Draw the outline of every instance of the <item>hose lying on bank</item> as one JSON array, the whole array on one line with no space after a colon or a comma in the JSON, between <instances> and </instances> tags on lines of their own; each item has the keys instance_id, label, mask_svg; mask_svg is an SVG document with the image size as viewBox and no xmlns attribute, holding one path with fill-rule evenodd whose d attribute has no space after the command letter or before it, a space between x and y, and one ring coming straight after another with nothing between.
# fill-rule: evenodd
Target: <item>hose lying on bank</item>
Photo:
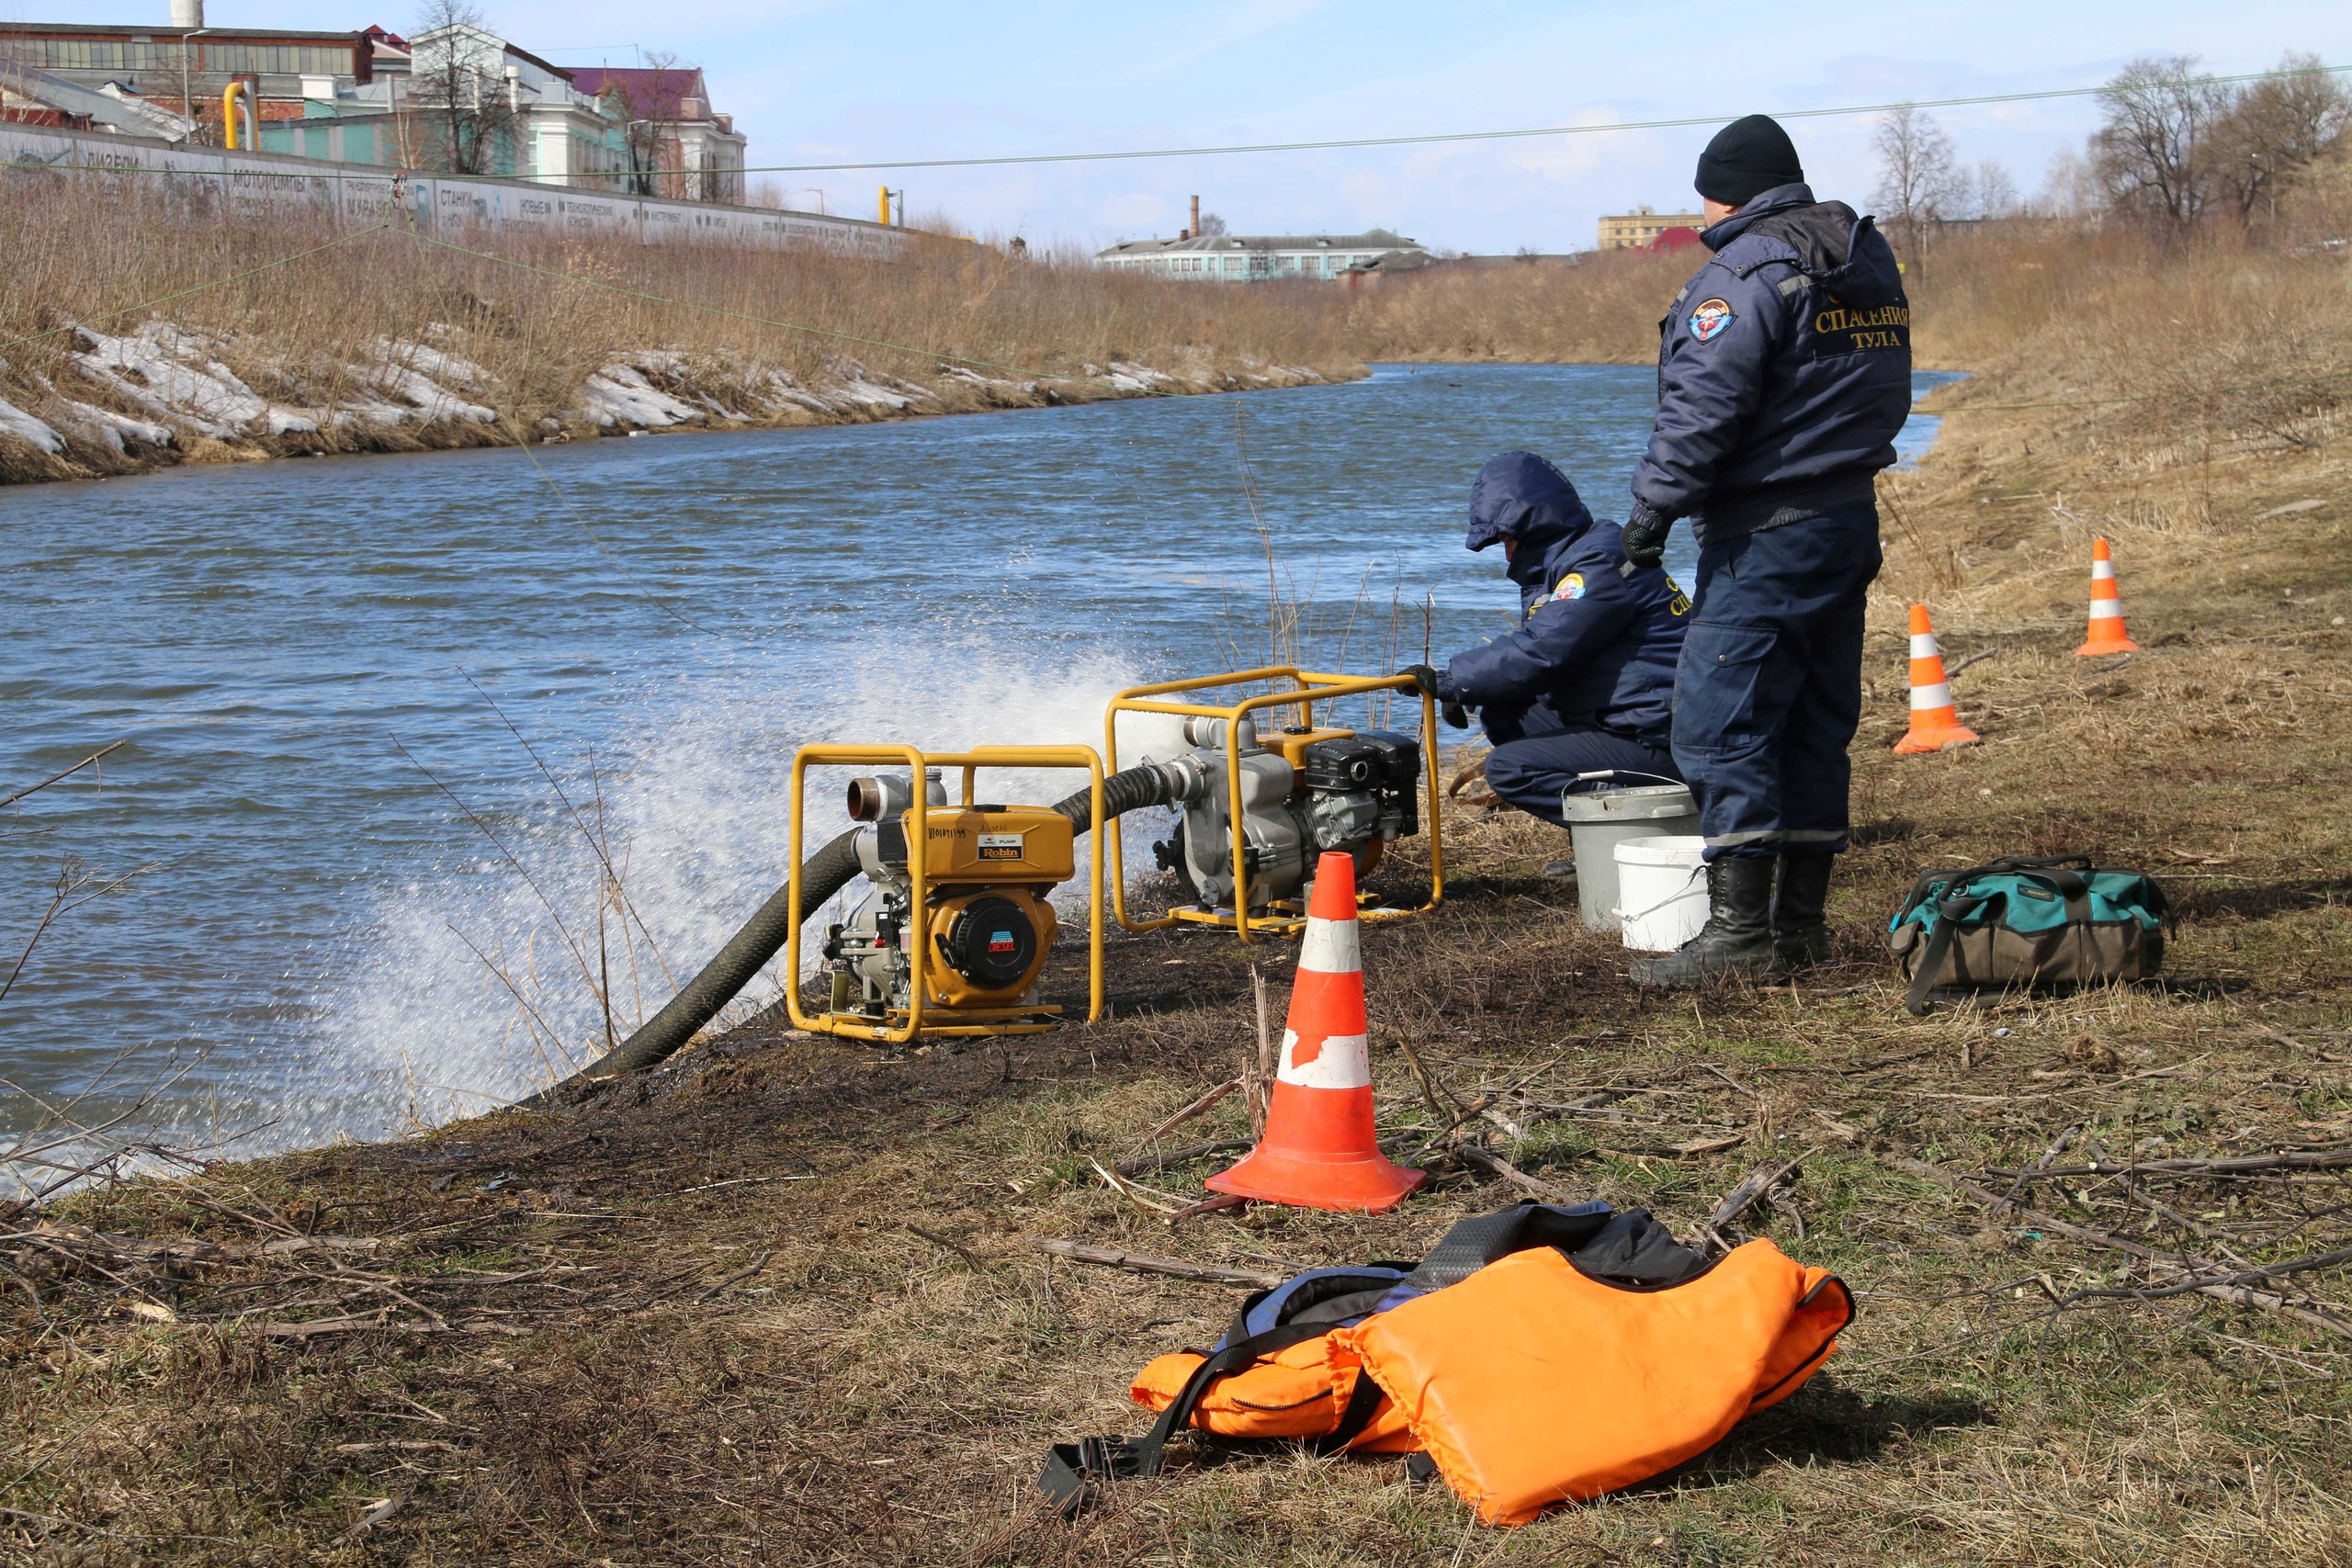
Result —
<instances>
[{"instance_id":1,"label":"hose lying on bank","mask_svg":"<svg viewBox=\"0 0 2352 1568\"><path fill-rule=\"evenodd\" d=\"M568 1085L654 1066L683 1047L731 1000L785 945L789 936L789 883L775 892L693 978L650 1020L616 1048L567 1080ZM1106 818L1115 818L1128 811L1181 801L1194 777L1178 765L1148 764L1114 773L1103 782L1103 808ZM851 829L803 862L801 908L813 915L862 872L855 847L861 829ZM1082 833L1093 830L1091 790L1080 790L1053 806Z\"/></svg>"}]
</instances>

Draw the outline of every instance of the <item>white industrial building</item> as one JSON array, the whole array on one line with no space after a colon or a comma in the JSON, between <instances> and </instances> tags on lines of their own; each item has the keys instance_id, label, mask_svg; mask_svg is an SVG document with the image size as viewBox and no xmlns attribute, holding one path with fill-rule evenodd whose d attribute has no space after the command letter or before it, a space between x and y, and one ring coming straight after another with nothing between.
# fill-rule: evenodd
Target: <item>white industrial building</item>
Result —
<instances>
[{"instance_id":1,"label":"white industrial building","mask_svg":"<svg viewBox=\"0 0 2352 1568\"><path fill-rule=\"evenodd\" d=\"M1399 270L1391 256L1425 264L1430 254L1416 241L1382 229L1356 234L1271 236L1186 235L1171 240L1123 241L1102 250L1093 258L1096 266L1181 280L1234 283L1290 279L1338 280L1353 269L1362 270L1379 263L1388 270Z\"/></svg>"}]
</instances>

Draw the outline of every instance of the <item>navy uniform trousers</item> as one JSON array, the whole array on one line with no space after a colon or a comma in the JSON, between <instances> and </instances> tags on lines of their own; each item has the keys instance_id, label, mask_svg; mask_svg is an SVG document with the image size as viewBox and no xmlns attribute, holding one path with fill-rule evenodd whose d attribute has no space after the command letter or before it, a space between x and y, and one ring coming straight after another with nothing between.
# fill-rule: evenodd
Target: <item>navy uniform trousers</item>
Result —
<instances>
[{"instance_id":1,"label":"navy uniform trousers","mask_svg":"<svg viewBox=\"0 0 2352 1568\"><path fill-rule=\"evenodd\" d=\"M1875 505L1866 504L1702 546L1693 608L1675 681L1671 753L1699 802L1706 856L1836 852L1847 847L1850 770L1847 749L1858 727L1866 590L1882 567Z\"/></svg>"},{"instance_id":2,"label":"navy uniform trousers","mask_svg":"<svg viewBox=\"0 0 2352 1568\"><path fill-rule=\"evenodd\" d=\"M1524 708L1490 703L1482 714L1482 726L1494 749L1486 761L1485 776L1489 787L1509 804L1561 828L1567 826L1560 807L1564 793L1605 787L1679 782L1672 757L1663 749L1588 725L1570 728L1541 703ZM1612 769L1622 771L1618 779L1578 784L1578 774Z\"/></svg>"}]
</instances>

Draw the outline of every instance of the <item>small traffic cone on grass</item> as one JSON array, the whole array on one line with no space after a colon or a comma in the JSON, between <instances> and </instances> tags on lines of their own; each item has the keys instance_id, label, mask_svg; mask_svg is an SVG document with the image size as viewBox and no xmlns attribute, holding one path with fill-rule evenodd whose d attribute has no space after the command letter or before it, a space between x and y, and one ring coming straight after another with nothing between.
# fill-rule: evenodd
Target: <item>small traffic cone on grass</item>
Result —
<instances>
[{"instance_id":1,"label":"small traffic cone on grass","mask_svg":"<svg viewBox=\"0 0 2352 1568\"><path fill-rule=\"evenodd\" d=\"M2138 645L2129 637L2123 618L2109 541L2098 537L2094 544L2086 642L2075 650L2077 657L2096 657L2138 650Z\"/></svg>"},{"instance_id":2,"label":"small traffic cone on grass","mask_svg":"<svg viewBox=\"0 0 2352 1568\"><path fill-rule=\"evenodd\" d=\"M1345 852L1321 855L1262 1139L1245 1159L1205 1182L1215 1191L1294 1206L1377 1213L1392 1209L1426 1180L1425 1172L1396 1167L1377 1148L1368 1052L1368 1023L1359 945L1353 858Z\"/></svg>"},{"instance_id":3,"label":"small traffic cone on grass","mask_svg":"<svg viewBox=\"0 0 2352 1568\"><path fill-rule=\"evenodd\" d=\"M1894 748L1897 755L1937 751L1953 746L1975 742L1980 738L1960 723L1928 609L1916 604L1910 609L1910 722L1908 733Z\"/></svg>"}]
</instances>

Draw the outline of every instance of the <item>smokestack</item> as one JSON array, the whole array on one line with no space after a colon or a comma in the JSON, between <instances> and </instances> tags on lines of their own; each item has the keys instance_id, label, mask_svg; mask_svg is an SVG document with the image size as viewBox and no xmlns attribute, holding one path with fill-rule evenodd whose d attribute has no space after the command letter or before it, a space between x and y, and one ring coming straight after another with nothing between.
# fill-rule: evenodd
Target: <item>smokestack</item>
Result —
<instances>
[{"instance_id":1,"label":"smokestack","mask_svg":"<svg viewBox=\"0 0 2352 1568\"><path fill-rule=\"evenodd\" d=\"M1190 234L1198 235L1201 231L1200 197L1195 195L1191 197L1190 209L1191 213Z\"/></svg>"},{"instance_id":2,"label":"smokestack","mask_svg":"<svg viewBox=\"0 0 2352 1568\"><path fill-rule=\"evenodd\" d=\"M172 0L171 12L173 28L192 32L205 28L203 0Z\"/></svg>"}]
</instances>

